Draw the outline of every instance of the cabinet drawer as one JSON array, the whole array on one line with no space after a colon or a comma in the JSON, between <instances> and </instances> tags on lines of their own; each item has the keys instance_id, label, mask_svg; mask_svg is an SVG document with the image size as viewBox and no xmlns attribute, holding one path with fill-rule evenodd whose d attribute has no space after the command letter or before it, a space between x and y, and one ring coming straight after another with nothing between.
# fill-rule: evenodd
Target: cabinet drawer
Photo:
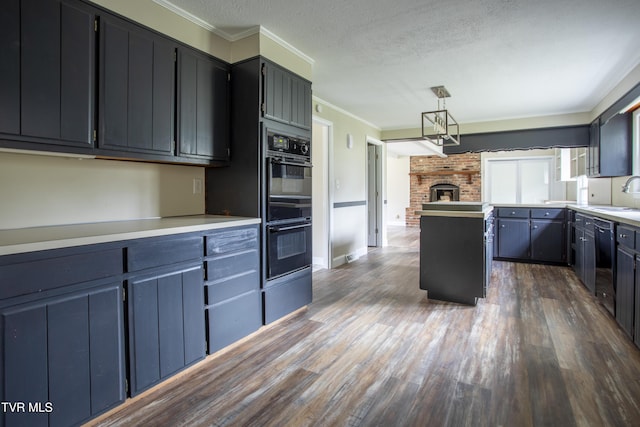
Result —
<instances>
[{"instance_id":1,"label":"cabinet drawer","mask_svg":"<svg viewBox=\"0 0 640 427\"><path fill-rule=\"evenodd\" d=\"M240 296L224 303L208 307L206 311L208 330L208 353L211 354L225 347L259 329L262 324L262 307L261 294L258 290Z\"/></svg>"},{"instance_id":2,"label":"cabinet drawer","mask_svg":"<svg viewBox=\"0 0 640 427\"><path fill-rule=\"evenodd\" d=\"M616 232L616 240L619 245L626 247L630 249L635 249L637 245L636 244L636 234L634 229L629 227L622 226L618 226Z\"/></svg>"},{"instance_id":3,"label":"cabinet drawer","mask_svg":"<svg viewBox=\"0 0 640 427\"><path fill-rule=\"evenodd\" d=\"M66 251L53 250L44 258L19 262L14 263L0 266L0 275L3 283L0 289L0 299L2 299L44 291L61 287L115 276L123 273L122 249L111 249L90 252L70 253Z\"/></svg>"},{"instance_id":4,"label":"cabinet drawer","mask_svg":"<svg viewBox=\"0 0 640 427\"><path fill-rule=\"evenodd\" d=\"M497 208L497 216L503 218L529 218L529 208Z\"/></svg>"},{"instance_id":5,"label":"cabinet drawer","mask_svg":"<svg viewBox=\"0 0 640 427\"><path fill-rule=\"evenodd\" d=\"M260 285L259 274L258 270L251 270L244 273L231 276L215 282L207 282L205 286L207 299L206 304L216 304L253 290L260 290Z\"/></svg>"},{"instance_id":6,"label":"cabinet drawer","mask_svg":"<svg viewBox=\"0 0 640 427\"><path fill-rule=\"evenodd\" d=\"M201 258L203 254L203 239L199 236L189 236L191 237L167 238L150 242L142 241L133 244L127 248L127 268L129 272L137 271Z\"/></svg>"},{"instance_id":7,"label":"cabinet drawer","mask_svg":"<svg viewBox=\"0 0 640 427\"><path fill-rule=\"evenodd\" d=\"M576 214L575 219L575 226L579 228L584 228L592 232L594 228L593 225L594 222L593 217L581 214Z\"/></svg>"},{"instance_id":8,"label":"cabinet drawer","mask_svg":"<svg viewBox=\"0 0 640 427\"><path fill-rule=\"evenodd\" d=\"M236 228L220 230L206 236L206 256L218 255L241 251L245 251L249 249L257 249L259 245L258 236L258 230L257 226L250 227Z\"/></svg>"},{"instance_id":9,"label":"cabinet drawer","mask_svg":"<svg viewBox=\"0 0 640 427\"><path fill-rule=\"evenodd\" d=\"M257 249L256 249L225 256L213 258L206 260L207 280L211 281L215 281L254 270L258 270L259 266L259 254Z\"/></svg>"},{"instance_id":10,"label":"cabinet drawer","mask_svg":"<svg viewBox=\"0 0 640 427\"><path fill-rule=\"evenodd\" d=\"M541 209L537 208L535 209L531 209L531 218L536 219L556 219L561 220L565 218L565 209L559 208L545 209Z\"/></svg>"}]
</instances>

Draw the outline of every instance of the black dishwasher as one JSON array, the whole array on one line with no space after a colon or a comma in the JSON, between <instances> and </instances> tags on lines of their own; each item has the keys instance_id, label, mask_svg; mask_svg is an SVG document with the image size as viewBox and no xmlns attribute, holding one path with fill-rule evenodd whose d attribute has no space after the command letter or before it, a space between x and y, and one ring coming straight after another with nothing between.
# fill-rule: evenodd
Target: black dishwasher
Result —
<instances>
[{"instance_id":1,"label":"black dishwasher","mask_svg":"<svg viewBox=\"0 0 640 427\"><path fill-rule=\"evenodd\" d=\"M612 222L598 218L594 218L595 245L596 249L596 296L601 304L615 317L615 285L613 267L615 264L615 250L614 225Z\"/></svg>"}]
</instances>

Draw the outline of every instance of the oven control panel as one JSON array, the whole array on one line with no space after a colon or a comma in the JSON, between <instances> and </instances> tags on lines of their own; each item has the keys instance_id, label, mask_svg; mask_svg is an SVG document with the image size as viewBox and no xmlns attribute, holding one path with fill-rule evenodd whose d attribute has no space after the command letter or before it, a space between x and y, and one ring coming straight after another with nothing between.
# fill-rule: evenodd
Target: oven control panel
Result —
<instances>
[{"instance_id":1,"label":"oven control panel","mask_svg":"<svg viewBox=\"0 0 640 427\"><path fill-rule=\"evenodd\" d=\"M310 140L272 133L267 133L268 149L271 151L280 152L284 154L290 154L309 157L310 155Z\"/></svg>"}]
</instances>

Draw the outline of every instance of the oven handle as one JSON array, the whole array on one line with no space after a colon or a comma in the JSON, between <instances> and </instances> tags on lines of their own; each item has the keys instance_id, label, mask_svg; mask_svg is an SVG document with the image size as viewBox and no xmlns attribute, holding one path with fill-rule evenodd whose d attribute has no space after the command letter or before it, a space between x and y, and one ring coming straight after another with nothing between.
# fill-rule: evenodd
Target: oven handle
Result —
<instances>
[{"instance_id":1,"label":"oven handle","mask_svg":"<svg viewBox=\"0 0 640 427\"><path fill-rule=\"evenodd\" d=\"M301 208L307 208L312 207L312 203L297 203L277 202L271 202L270 200L269 205L272 206L286 207Z\"/></svg>"},{"instance_id":2,"label":"oven handle","mask_svg":"<svg viewBox=\"0 0 640 427\"><path fill-rule=\"evenodd\" d=\"M312 164L309 162L300 162L288 161L272 157L271 159L271 163L273 163L292 166L297 166L311 168Z\"/></svg>"},{"instance_id":3,"label":"oven handle","mask_svg":"<svg viewBox=\"0 0 640 427\"><path fill-rule=\"evenodd\" d=\"M310 227L313 225L310 223L307 223L303 224L281 227L277 226L270 226L268 227L271 232L276 232L287 231L301 228Z\"/></svg>"}]
</instances>

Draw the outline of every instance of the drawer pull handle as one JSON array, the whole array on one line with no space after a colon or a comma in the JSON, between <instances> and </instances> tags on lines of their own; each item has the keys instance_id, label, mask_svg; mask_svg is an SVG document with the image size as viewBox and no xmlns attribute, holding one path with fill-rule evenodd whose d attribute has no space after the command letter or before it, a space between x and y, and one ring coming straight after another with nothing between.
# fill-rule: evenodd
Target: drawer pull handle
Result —
<instances>
[{"instance_id":1,"label":"drawer pull handle","mask_svg":"<svg viewBox=\"0 0 640 427\"><path fill-rule=\"evenodd\" d=\"M543 215L548 216L551 214L549 212L544 212L546 213Z\"/></svg>"},{"instance_id":2,"label":"drawer pull handle","mask_svg":"<svg viewBox=\"0 0 640 427\"><path fill-rule=\"evenodd\" d=\"M513 211L512 210L511 215L515 215L515 211Z\"/></svg>"},{"instance_id":3,"label":"drawer pull handle","mask_svg":"<svg viewBox=\"0 0 640 427\"><path fill-rule=\"evenodd\" d=\"M535 225L534 224L533 229L537 229L538 227L539 226Z\"/></svg>"},{"instance_id":4,"label":"drawer pull handle","mask_svg":"<svg viewBox=\"0 0 640 427\"><path fill-rule=\"evenodd\" d=\"M622 233L620 233L619 237L622 239L627 238L627 235Z\"/></svg>"}]
</instances>

